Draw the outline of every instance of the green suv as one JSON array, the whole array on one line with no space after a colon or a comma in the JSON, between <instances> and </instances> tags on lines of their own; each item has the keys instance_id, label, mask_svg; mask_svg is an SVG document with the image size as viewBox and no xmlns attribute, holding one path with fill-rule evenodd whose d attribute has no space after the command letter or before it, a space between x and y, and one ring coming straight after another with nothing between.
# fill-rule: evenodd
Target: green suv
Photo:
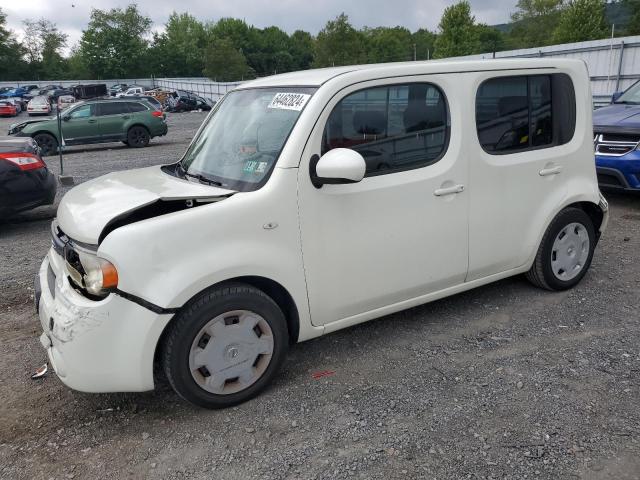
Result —
<instances>
[{"instance_id":1,"label":"green suv","mask_svg":"<svg viewBox=\"0 0 640 480\"><path fill-rule=\"evenodd\" d=\"M147 146L151 138L165 135L168 129L165 119L165 114L144 100L131 100L105 99L101 100L92 100L72 105L61 112L62 136L65 145L80 145L121 141L130 147L138 148ZM40 146L43 155L51 155L57 153L59 143L57 117L41 119L31 119L12 125L9 131L10 135L32 137Z\"/></svg>"}]
</instances>

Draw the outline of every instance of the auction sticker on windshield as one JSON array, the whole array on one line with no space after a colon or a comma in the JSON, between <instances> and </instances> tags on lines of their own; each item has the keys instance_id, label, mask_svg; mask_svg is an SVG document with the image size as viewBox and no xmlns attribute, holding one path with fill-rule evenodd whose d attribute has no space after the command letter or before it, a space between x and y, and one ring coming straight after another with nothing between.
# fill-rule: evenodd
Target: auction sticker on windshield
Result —
<instances>
[{"instance_id":1,"label":"auction sticker on windshield","mask_svg":"<svg viewBox=\"0 0 640 480\"><path fill-rule=\"evenodd\" d=\"M304 106L307 102L311 95L300 93L276 93L268 107L268 108L301 111Z\"/></svg>"}]
</instances>

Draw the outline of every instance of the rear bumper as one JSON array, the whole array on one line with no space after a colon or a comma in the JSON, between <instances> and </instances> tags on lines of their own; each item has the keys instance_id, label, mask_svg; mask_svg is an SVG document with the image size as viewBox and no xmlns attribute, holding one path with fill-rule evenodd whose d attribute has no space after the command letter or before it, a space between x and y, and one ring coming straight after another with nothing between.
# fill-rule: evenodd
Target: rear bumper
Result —
<instances>
[{"instance_id":1,"label":"rear bumper","mask_svg":"<svg viewBox=\"0 0 640 480\"><path fill-rule=\"evenodd\" d=\"M630 191L640 191L640 152L635 150L625 155L618 157L596 155L596 167L599 185L603 188Z\"/></svg>"},{"instance_id":2,"label":"rear bumper","mask_svg":"<svg viewBox=\"0 0 640 480\"><path fill-rule=\"evenodd\" d=\"M93 301L84 297L73 289L64 273L63 259L51 248L36 277L36 306L43 331L39 340L47 352L51 365L63 383L75 390L96 393L152 390L154 386L153 373L153 364L156 347L161 334L172 315L155 313L114 293L100 301Z\"/></svg>"},{"instance_id":3,"label":"rear bumper","mask_svg":"<svg viewBox=\"0 0 640 480\"><path fill-rule=\"evenodd\" d=\"M37 173L34 171L24 175L30 178L15 177L7 189L11 194L5 195L0 195L0 216L4 217L40 206L53 204L57 189L57 184L55 176L48 170L44 170Z\"/></svg>"}]
</instances>

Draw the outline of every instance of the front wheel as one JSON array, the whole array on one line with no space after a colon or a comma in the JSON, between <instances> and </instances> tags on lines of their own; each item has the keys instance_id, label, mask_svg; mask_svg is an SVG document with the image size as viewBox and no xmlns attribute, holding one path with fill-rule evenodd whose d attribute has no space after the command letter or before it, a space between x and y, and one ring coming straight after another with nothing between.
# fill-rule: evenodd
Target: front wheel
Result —
<instances>
[{"instance_id":1,"label":"front wheel","mask_svg":"<svg viewBox=\"0 0 640 480\"><path fill-rule=\"evenodd\" d=\"M229 284L201 294L182 310L169 327L162 346L162 365L167 378L175 391L186 400L203 408L223 408L243 402L258 395L273 379L285 358L288 347L288 337L286 321L282 312L276 303L260 290L245 284Z\"/></svg>"},{"instance_id":2,"label":"front wheel","mask_svg":"<svg viewBox=\"0 0 640 480\"><path fill-rule=\"evenodd\" d=\"M536 286L549 290L565 290L577 285L585 275L591 263L596 243L595 229L591 218L581 209L570 207L560 212L554 219L546 230L532 266L525 276Z\"/></svg>"},{"instance_id":3,"label":"front wheel","mask_svg":"<svg viewBox=\"0 0 640 480\"><path fill-rule=\"evenodd\" d=\"M139 148L146 147L149 143L150 139L150 135L146 128L141 126L134 126L129 129L127 136L127 145L134 148Z\"/></svg>"},{"instance_id":4,"label":"front wheel","mask_svg":"<svg viewBox=\"0 0 640 480\"><path fill-rule=\"evenodd\" d=\"M36 142L40 148L42 156L46 156L53 155L57 152L58 146L57 139L53 136L47 133L40 133L33 137Z\"/></svg>"}]
</instances>

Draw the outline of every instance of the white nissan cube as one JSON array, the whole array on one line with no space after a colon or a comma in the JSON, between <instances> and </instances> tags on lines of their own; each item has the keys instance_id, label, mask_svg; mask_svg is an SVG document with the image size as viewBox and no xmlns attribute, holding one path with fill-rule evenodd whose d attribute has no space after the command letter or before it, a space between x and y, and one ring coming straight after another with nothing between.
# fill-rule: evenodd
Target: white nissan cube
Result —
<instances>
[{"instance_id":1,"label":"white nissan cube","mask_svg":"<svg viewBox=\"0 0 640 480\"><path fill-rule=\"evenodd\" d=\"M154 365L185 400L206 408L226 407L254 397L274 379L290 345L507 277L524 273L534 285L551 291L572 288L585 276L608 218L608 204L599 192L594 162L590 82L585 63L576 60L516 59L472 61L439 61L339 67L285 74L244 83L216 104L178 163L109 174L74 187L61 201L52 229L52 245L36 277L36 305L44 333L39 337L59 378L69 387L86 392L144 391L154 389Z\"/></svg>"}]
</instances>

